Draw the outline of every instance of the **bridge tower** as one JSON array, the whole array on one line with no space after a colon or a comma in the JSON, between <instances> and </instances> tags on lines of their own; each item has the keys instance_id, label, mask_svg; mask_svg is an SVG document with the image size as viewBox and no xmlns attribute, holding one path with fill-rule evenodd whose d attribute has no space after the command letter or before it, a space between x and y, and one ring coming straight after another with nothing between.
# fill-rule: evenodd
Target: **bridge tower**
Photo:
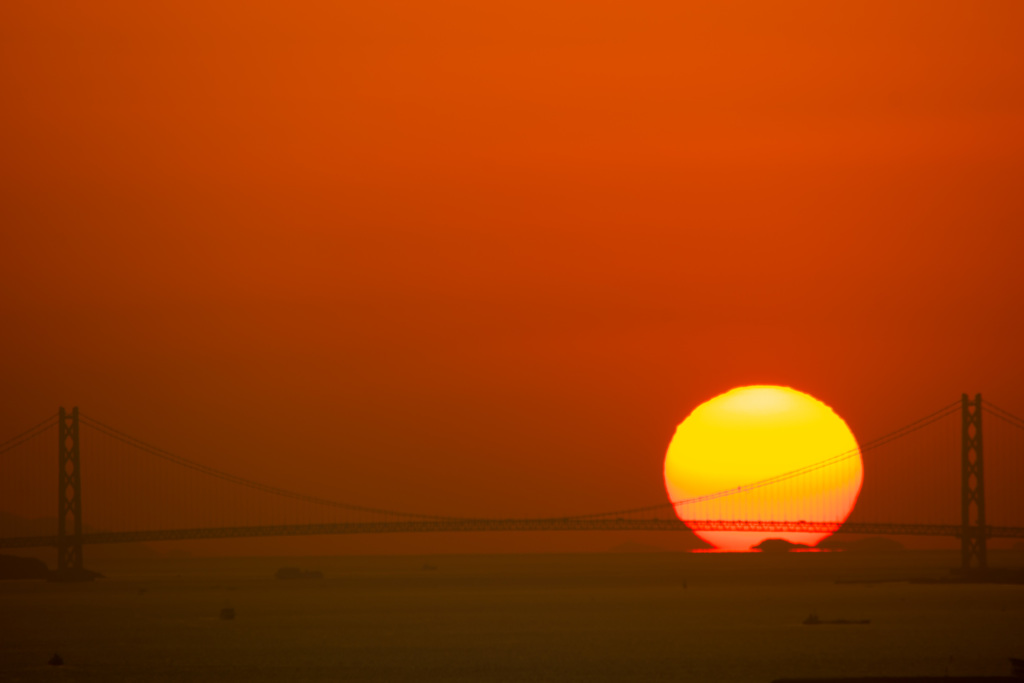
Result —
<instances>
[{"instance_id":1,"label":"bridge tower","mask_svg":"<svg viewBox=\"0 0 1024 683\"><path fill-rule=\"evenodd\" d=\"M79 430L78 408L74 407L69 414L62 406L59 411L58 480L58 525L57 546L58 552L57 577L64 580L72 580L84 576L82 542L81 476L80 467Z\"/></svg>"},{"instance_id":2,"label":"bridge tower","mask_svg":"<svg viewBox=\"0 0 1024 683\"><path fill-rule=\"evenodd\" d=\"M967 394L962 394L962 528L961 532L962 550L962 570L966 572L974 566L982 570L987 569L987 535L985 507L984 467L982 425L982 396L978 393L972 401Z\"/></svg>"}]
</instances>

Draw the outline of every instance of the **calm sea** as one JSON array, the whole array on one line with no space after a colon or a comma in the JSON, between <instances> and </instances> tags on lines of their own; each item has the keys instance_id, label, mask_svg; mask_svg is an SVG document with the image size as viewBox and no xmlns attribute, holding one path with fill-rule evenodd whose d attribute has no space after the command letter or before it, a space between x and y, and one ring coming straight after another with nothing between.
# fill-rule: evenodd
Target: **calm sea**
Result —
<instances>
[{"instance_id":1,"label":"calm sea","mask_svg":"<svg viewBox=\"0 0 1024 683\"><path fill-rule=\"evenodd\" d=\"M611 554L347 557L111 561L96 567L109 578L89 584L69 585L19 581L0 582L0 679L7 681L587 681L770 681L778 677L976 674L1007 675L1009 656L1024 657L1024 586L915 584L903 582L837 583L837 579L874 580L941 576L959 560L953 552L902 552L871 556L847 553L753 554ZM322 571L324 579L276 580L273 573L283 565ZM824 619L870 619L869 625L802 625L812 611ZM997 553L996 563L1024 565L1024 553ZM45 665L56 651L65 659L63 668ZM235 609L234 620L220 619L222 608Z\"/></svg>"}]
</instances>

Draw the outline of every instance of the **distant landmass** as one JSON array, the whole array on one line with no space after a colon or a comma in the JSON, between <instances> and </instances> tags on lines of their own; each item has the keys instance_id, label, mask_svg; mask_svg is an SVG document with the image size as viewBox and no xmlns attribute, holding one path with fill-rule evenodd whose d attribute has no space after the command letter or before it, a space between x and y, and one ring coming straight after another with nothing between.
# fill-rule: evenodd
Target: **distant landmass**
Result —
<instances>
[{"instance_id":1,"label":"distant landmass","mask_svg":"<svg viewBox=\"0 0 1024 683\"><path fill-rule=\"evenodd\" d=\"M767 539L756 545L751 548L753 550L760 550L761 552L772 553L788 552L796 550L806 550L812 547L805 544L793 543L784 539L772 538L774 539Z\"/></svg>"},{"instance_id":2,"label":"distant landmass","mask_svg":"<svg viewBox=\"0 0 1024 683\"><path fill-rule=\"evenodd\" d=\"M673 534L668 543L664 546L643 542L628 540L611 547L607 552L616 553L651 553L674 552L684 552L699 549L708 549L713 547L694 534Z\"/></svg>"},{"instance_id":3,"label":"distant landmass","mask_svg":"<svg viewBox=\"0 0 1024 683\"><path fill-rule=\"evenodd\" d=\"M852 540L837 538L833 536L819 543L816 547L825 550L837 550L860 553L886 553L902 551L904 547L901 543L892 539L883 537L871 537ZM750 549L764 552L785 552L810 549L812 547L804 544L794 543L787 540L775 538L765 540Z\"/></svg>"},{"instance_id":4,"label":"distant landmass","mask_svg":"<svg viewBox=\"0 0 1024 683\"><path fill-rule=\"evenodd\" d=\"M8 555L0 555L0 580L46 579L52 581L71 581L92 580L96 578L103 578L102 574L89 570L66 572L50 571L45 562L38 558Z\"/></svg>"},{"instance_id":5,"label":"distant landmass","mask_svg":"<svg viewBox=\"0 0 1024 683\"><path fill-rule=\"evenodd\" d=\"M818 547L831 550L843 550L848 552L867 553L888 553L901 551L905 549L902 543L893 539L884 537L870 537L852 540L833 536L820 542Z\"/></svg>"},{"instance_id":6,"label":"distant landmass","mask_svg":"<svg viewBox=\"0 0 1024 683\"><path fill-rule=\"evenodd\" d=\"M36 558L5 555L0 555L0 580L41 579L47 578L49 571L47 565L41 560Z\"/></svg>"},{"instance_id":7,"label":"distant landmass","mask_svg":"<svg viewBox=\"0 0 1024 683\"><path fill-rule=\"evenodd\" d=\"M275 574L275 578L285 580L308 579L323 579L323 573L315 570L305 570L295 567L281 567Z\"/></svg>"},{"instance_id":8,"label":"distant landmass","mask_svg":"<svg viewBox=\"0 0 1024 683\"><path fill-rule=\"evenodd\" d=\"M627 541L614 546L607 552L616 553L654 553L665 552L665 549L654 545Z\"/></svg>"}]
</instances>

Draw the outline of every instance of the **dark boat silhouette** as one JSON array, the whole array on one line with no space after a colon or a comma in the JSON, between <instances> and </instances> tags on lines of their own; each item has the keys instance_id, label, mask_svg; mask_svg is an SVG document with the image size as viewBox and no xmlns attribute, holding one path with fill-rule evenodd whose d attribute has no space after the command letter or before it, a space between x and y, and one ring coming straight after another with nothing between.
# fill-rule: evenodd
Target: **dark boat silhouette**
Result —
<instances>
[{"instance_id":1,"label":"dark boat silhouette","mask_svg":"<svg viewBox=\"0 0 1024 683\"><path fill-rule=\"evenodd\" d=\"M840 619L824 620L819 618L816 613L811 613L802 623L805 625L865 625L870 624L870 619L865 619L856 620Z\"/></svg>"}]
</instances>

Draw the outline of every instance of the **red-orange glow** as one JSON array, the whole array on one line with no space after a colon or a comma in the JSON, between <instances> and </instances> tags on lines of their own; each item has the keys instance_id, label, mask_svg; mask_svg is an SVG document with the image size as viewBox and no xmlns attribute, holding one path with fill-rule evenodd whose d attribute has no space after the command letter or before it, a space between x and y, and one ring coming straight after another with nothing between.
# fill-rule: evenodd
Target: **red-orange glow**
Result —
<instances>
[{"instance_id":1,"label":"red-orange glow","mask_svg":"<svg viewBox=\"0 0 1024 683\"><path fill-rule=\"evenodd\" d=\"M1023 413L1024 281L1024 3L1019 0L642 2L539 0L306 0L296 3L237 0L3 0L0 4L0 321L0 372L4 395L0 440L18 434L64 404L205 465L306 494L364 506L460 517L567 516L665 503L662 458L674 428L696 405L735 386L788 383L827 399L861 440L885 434L968 392ZM415 552L604 551L628 541L680 551L699 544L690 533L361 535L236 542L258 555ZM939 506L929 486L890 487L913 466L871 450L859 512L898 522L906 508ZM85 524L96 526L100 495L94 451L83 444ZM955 522L960 478L956 452L945 487ZM57 514L52 483L40 482L39 517ZM192 500L163 478L152 483L167 500ZM242 546L203 542L193 552L240 553ZM182 522L178 509L155 509L172 527Z\"/></svg>"},{"instance_id":2,"label":"red-orange glow","mask_svg":"<svg viewBox=\"0 0 1024 683\"><path fill-rule=\"evenodd\" d=\"M665 480L670 500L676 502L676 515L685 520L844 521L853 509L863 481L863 468L857 441L843 420L828 406L809 395L787 387L751 386L734 389L700 405L678 426L665 458ZM829 534L823 533L784 533L696 531L697 535L720 549L744 550L769 537L813 546ZM684 502L714 493L746 486L843 455L847 456L808 474L709 501Z\"/></svg>"}]
</instances>

